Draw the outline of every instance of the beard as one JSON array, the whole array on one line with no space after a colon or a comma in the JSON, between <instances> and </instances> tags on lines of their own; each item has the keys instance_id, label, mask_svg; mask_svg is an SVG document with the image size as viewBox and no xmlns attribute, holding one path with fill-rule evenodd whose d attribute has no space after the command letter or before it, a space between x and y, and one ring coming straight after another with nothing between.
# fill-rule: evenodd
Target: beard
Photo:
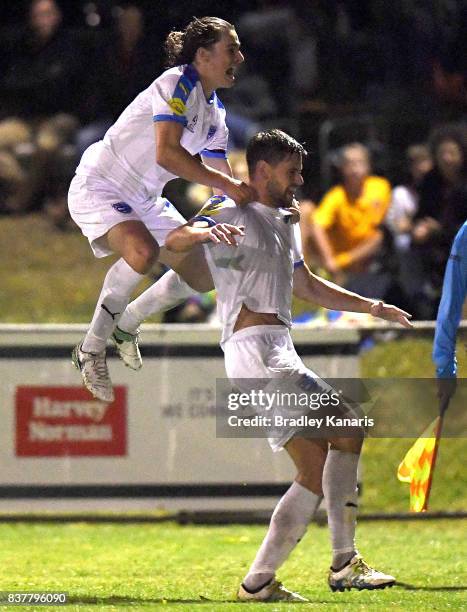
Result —
<instances>
[{"instance_id":1,"label":"beard","mask_svg":"<svg viewBox=\"0 0 467 612\"><path fill-rule=\"evenodd\" d=\"M280 187L274 180L270 180L267 185L268 195L270 196L271 200L277 208L284 207L286 208L292 205L293 197L288 188L286 189Z\"/></svg>"}]
</instances>

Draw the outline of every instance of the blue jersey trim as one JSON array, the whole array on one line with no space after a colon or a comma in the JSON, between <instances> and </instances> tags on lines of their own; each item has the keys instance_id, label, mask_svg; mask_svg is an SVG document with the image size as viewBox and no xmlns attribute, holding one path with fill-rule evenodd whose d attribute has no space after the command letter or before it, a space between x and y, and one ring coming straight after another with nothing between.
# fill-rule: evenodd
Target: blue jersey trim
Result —
<instances>
[{"instance_id":1,"label":"blue jersey trim","mask_svg":"<svg viewBox=\"0 0 467 612\"><path fill-rule=\"evenodd\" d=\"M180 123L184 125L185 127L188 123L186 117L182 116L173 115L165 114L161 114L153 116L153 121L155 122L166 121L172 121Z\"/></svg>"},{"instance_id":2,"label":"blue jersey trim","mask_svg":"<svg viewBox=\"0 0 467 612\"><path fill-rule=\"evenodd\" d=\"M294 269L295 269L304 265L304 263L305 263L303 259L300 260L295 262L294 263Z\"/></svg>"},{"instance_id":3,"label":"blue jersey trim","mask_svg":"<svg viewBox=\"0 0 467 612\"><path fill-rule=\"evenodd\" d=\"M225 195L213 195L215 196L211 196L206 204L207 206L216 205L217 205L227 200L227 196Z\"/></svg>"},{"instance_id":4,"label":"blue jersey trim","mask_svg":"<svg viewBox=\"0 0 467 612\"><path fill-rule=\"evenodd\" d=\"M200 154L205 157L218 158L227 159L227 155L226 152L221 150L211 151L207 149L203 149Z\"/></svg>"},{"instance_id":5,"label":"blue jersey trim","mask_svg":"<svg viewBox=\"0 0 467 612\"><path fill-rule=\"evenodd\" d=\"M223 104L217 95L216 93L216 101L218 108L224 109L225 111L225 108Z\"/></svg>"},{"instance_id":6,"label":"blue jersey trim","mask_svg":"<svg viewBox=\"0 0 467 612\"><path fill-rule=\"evenodd\" d=\"M196 70L191 64L185 66L182 74L178 80L172 96L172 100L173 99L181 101L182 105L185 105L199 78L198 72Z\"/></svg>"},{"instance_id":7,"label":"blue jersey trim","mask_svg":"<svg viewBox=\"0 0 467 612\"><path fill-rule=\"evenodd\" d=\"M206 216L200 215L197 216L192 218L190 222L201 221L207 222L210 227L211 227L217 224L216 223L212 218Z\"/></svg>"},{"instance_id":8,"label":"blue jersey trim","mask_svg":"<svg viewBox=\"0 0 467 612\"><path fill-rule=\"evenodd\" d=\"M189 81L191 88L192 89L193 89L199 79L199 75L195 67L191 64L187 64L183 70L183 75L181 78L185 77L184 78Z\"/></svg>"},{"instance_id":9,"label":"blue jersey trim","mask_svg":"<svg viewBox=\"0 0 467 612\"><path fill-rule=\"evenodd\" d=\"M213 105L217 100L217 97L215 89L211 94L209 98L207 98L207 102L209 105Z\"/></svg>"}]
</instances>

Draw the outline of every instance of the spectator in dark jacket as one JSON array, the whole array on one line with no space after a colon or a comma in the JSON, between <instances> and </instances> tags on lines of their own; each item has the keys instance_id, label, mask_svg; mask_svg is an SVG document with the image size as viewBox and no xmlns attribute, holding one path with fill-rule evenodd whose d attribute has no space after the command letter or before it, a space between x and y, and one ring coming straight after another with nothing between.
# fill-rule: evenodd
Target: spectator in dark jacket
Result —
<instances>
[{"instance_id":1,"label":"spectator in dark jacket","mask_svg":"<svg viewBox=\"0 0 467 612\"><path fill-rule=\"evenodd\" d=\"M88 146L101 138L127 105L154 80L154 75L163 69L162 54L156 51L163 44L149 39L143 11L133 2L125 2L116 8L113 26L108 34L101 36L97 41L90 63L90 67L85 82L86 94L81 109L85 125L79 132L77 138L78 155L81 155Z\"/></svg>"},{"instance_id":2,"label":"spectator in dark jacket","mask_svg":"<svg viewBox=\"0 0 467 612\"><path fill-rule=\"evenodd\" d=\"M434 319L438 307L444 271L454 236L467 218L467 124L442 126L433 133L430 140L435 167L426 176L420 187L419 207L412 231L412 246L408 263L413 280L413 312L417 318Z\"/></svg>"},{"instance_id":3,"label":"spectator in dark jacket","mask_svg":"<svg viewBox=\"0 0 467 612\"><path fill-rule=\"evenodd\" d=\"M6 71L1 81L4 114L33 119L48 117L60 112L72 112L74 104L80 56L74 36L62 27L62 14L55 0L31 0L28 23L9 44L6 50Z\"/></svg>"}]
</instances>

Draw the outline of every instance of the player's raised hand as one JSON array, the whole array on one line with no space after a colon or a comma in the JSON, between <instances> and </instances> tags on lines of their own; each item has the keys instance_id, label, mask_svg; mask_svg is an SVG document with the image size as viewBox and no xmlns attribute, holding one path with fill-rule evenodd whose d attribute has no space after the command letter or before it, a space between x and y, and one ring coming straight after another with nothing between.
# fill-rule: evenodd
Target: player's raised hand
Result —
<instances>
[{"instance_id":1,"label":"player's raised hand","mask_svg":"<svg viewBox=\"0 0 467 612\"><path fill-rule=\"evenodd\" d=\"M250 202L254 201L257 197L256 190L245 182L229 177L224 186L224 193L230 198L239 206L243 206Z\"/></svg>"},{"instance_id":2,"label":"player's raised hand","mask_svg":"<svg viewBox=\"0 0 467 612\"><path fill-rule=\"evenodd\" d=\"M219 223L206 230L207 235L203 242L212 242L215 244L225 244L236 247L237 245L236 236L244 236L244 226L236 226L225 223Z\"/></svg>"},{"instance_id":3,"label":"player's raised hand","mask_svg":"<svg viewBox=\"0 0 467 612\"><path fill-rule=\"evenodd\" d=\"M412 328L413 324L409 320L412 316L411 314L393 305L386 304L382 301L376 301L370 307L370 315L389 321L398 323L407 328Z\"/></svg>"}]
</instances>

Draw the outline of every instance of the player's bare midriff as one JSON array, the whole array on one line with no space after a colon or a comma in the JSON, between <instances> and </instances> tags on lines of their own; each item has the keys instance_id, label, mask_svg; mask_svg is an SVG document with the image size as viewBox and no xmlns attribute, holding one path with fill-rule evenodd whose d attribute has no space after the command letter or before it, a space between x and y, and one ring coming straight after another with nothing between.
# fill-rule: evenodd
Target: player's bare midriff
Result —
<instances>
[{"instance_id":1,"label":"player's bare midriff","mask_svg":"<svg viewBox=\"0 0 467 612\"><path fill-rule=\"evenodd\" d=\"M285 325L278 317L275 313L260 313L252 311L243 304L235 324L233 332L235 332L248 327L262 325Z\"/></svg>"}]
</instances>

